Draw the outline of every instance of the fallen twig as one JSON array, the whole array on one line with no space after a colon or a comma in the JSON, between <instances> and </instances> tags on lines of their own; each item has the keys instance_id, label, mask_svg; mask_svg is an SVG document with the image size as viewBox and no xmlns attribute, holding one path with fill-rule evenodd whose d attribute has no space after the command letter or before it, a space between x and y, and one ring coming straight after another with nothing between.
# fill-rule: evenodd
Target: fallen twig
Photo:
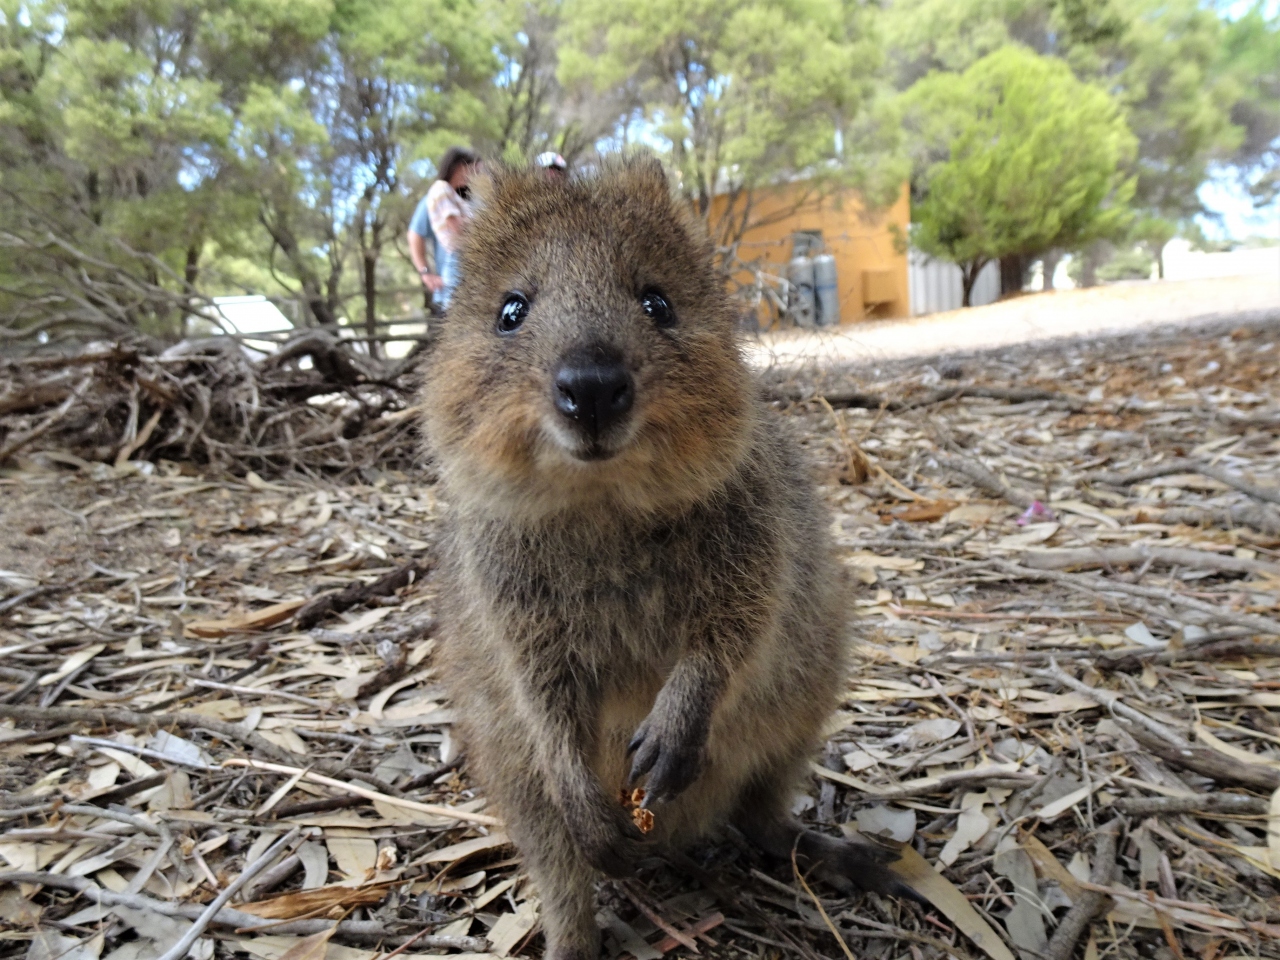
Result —
<instances>
[{"instance_id":1,"label":"fallen twig","mask_svg":"<svg viewBox=\"0 0 1280 960\"><path fill-rule=\"evenodd\" d=\"M985 493L1003 499L1012 504L1021 508L1028 508L1037 500L1035 496L1014 488L981 464L969 459L937 452L933 456L940 466L947 470L964 476L971 480Z\"/></svg>"},{"instance_id":2,"label":"fallen twig","mask_svg":"<svg viewBox=\"0 0 1280 960\"><path fill-rule=\"evenodd\" d=\"M246 884L265 869L273 864L278 857L302 832L296 827L277 840L256 860L246 866L239 876L224 888L196 919L179 941L162 954L159 960L180 960L215 918L222 907Z\"/></svg>"},{"instance_id":3,"label":"fallen twig","mask_svg":"<svg viewBox=\"0 0 1280 960\"><path fill-rule=\"evenodd\" d=\"M393 595L398 590L413 582L424 570L416 561L412 561L383 576L371 584L356 582L341 590L322 594L309 601L299 609L295 617L295 624L298 630L308 630L326 617L342 612L375 598Z\"/></svg>"},{"instance_id":4,"label":"fallen twig","mask_svg":"<svg viewBox=\"0 0 1280 960\"><path fill-rule=\"evenodd\" d=\"M642 897L624 880L619 883L618 887L642 915L679 944L690 950L695 954L701 954L696 941L686 934L678 930L669 923L658 913L644 901Z\"/></svg>"},{"instance_id":5,"label":"fallen twig","mask_svg":"<svg viewBox=\"0 0 1280 960\"><path fill-rule=\"evenodd\" d=\"M128 727L152 730L174 727L182 729L205 729L231 740L243 743L258 752L281 762L293 760L295 755L260 736L237 725L195 713L147 714L115 708L45 708L0 704L0 716L31 722L65 723L79 721L102 727ZM312 761L312 767L341 776L347 773L341 765L322 760ZM360 774L362 779L393 795L401 793L394 787L366 774Z\"/></svg>"},{"instance_id":6,"label":"fallen twig","mask_svg":"<svg viewBox=\"0 0 1280 960\"><path fill-rule=\"evenodd\" d=\"M1141 508L1138 512L1139 516L1157 520L1166 525L1184 524L1190 526L1215 525L1224 529L1233 529L1237 527L1249 527L1262 533L1274 536L1280 535L1280 516L1270 509L1261 504L1244 503L1221 508L1211 506L1177 507L1161 509Z\"/></svg>"},{"instance_id":7,"label":"fallen twig","mask_svg":"<svg viewBox=\"0 0 1280 960\"><path fill-rule=\"evenodd\" d=\"M1269 805L1266 799L1238 794L1231 794L1218 792L1192 797L1145 797L1116 799L1114 805L1120 812L1143 817L1161 814L1175 814L1199 812L1236 814L1243 815L1258 815L1267 813Z\"/></svg>"},{"instance_id":8,"label":"fallen twig","mask_svg":"<svg viewBox=\"0 0 1280 960\"><path fill-rule=\"evenodd\" d=\"M1263 616L1225 610L1220 606L1182 595L1171 590L1095 578L1085 578L1073 574L1039 570L1012 563L997 561L997 568L1012 575L1032 579L1052 580L1077 590L1095 595L1100 592L1114 592L1142 598L1170 602L1207 615L1211 618L1224 622L1236 624L1256 632L1280 636L1280 622Z\"/></svg>"},{"instance_id":9,"label":"fallen twig","mask_svg":"<svg viewBox=\"0 0 1280 960\"><path fill-rule=\"evenodd\" d=\"M1051 660L1049 669L1027 669L1028 674L1054 680L1064 686L1083 694L1101 705L1106 706L1112 713L1129 720L1153 734L1164 742L1180 749L1189 746L1185 738L1167 726L1128 705L1116 694L1092 687L1072 677L1060 668L1055 660Z\"/></svg>"},{"instance_id":10,"label":"fallen twig","mask_svg":"<svg viewBox=\"0 0 1280 960\"><path fill-rule=\"evenodd\" d=\"M991 764L967 770L954 771L935 777L927 777L908 781L892 786L882 786L871 784L843 773L829 770L816 763L810 765L811 771L820 777L858 789L879 800L902 799L950 790L960 785L983 782L996 786L1021 786L1039 779L1036 774L1017 772L1017 764Z\"/></svg>"},{"instance_id":11,"label":"fallen twig","mask_svg":"<svg viewBox=\"0 0 1280 960\"><path fill-rule=\"evenodd\" d=\"M1235 761L1208 747L1186 743L1179 746L1152 735L1136 727L1129 731L1138 742L1165 761L1220 782L1239 784L1250 788L1270 792L1280 788L1280 769Z\"/></svg>"},{"instance_id":12,"label":"fallen twig","mask_svg":"<svg viewBox=\"0 0 1280 960\"><path fill-rule=\"evenodd\" d=\"M893 400L884 395L867 393L850 389L836 389L808 391L791 383L770 386L765 392L766 399L790 402L804 402L817 399L825 400L832 408L845 408L882 409L894 412L912 410L953 399L966 398L995 399L1013 403L1045 401L1065 404L1069 409L1082 409L1086 403L1080 399L1063 393L1035 388L1024 388L969 385L932 390L919 397L909 400Z\"/></svg>"},{"instance_id":13,"label":"fallen twig","mask_svg":"<svg viewBox=\"0 0 1280 960\"><path fill-rule=\"evenodd\" d=\"M46 434L55 426L64 419L75 404L81 399L91 382L91 378L85 378L63 401L54 411L39 424L22 433L9 437L0 449L0 465L20 450Z\"/></svg>"},{"instance_id":14,"label":"fallen twig","mask_svg":"<svg viewBox=\"0 0 1280 960\"><path fill-rule=\"evenodd\" d=\"M1059 923L1043 955L1048 960L1070 960L1076 944L1092 920L1105 908L1109 901L1108 895L1091 890L1082 893ZM1099 886L1109 886L1116 866L1116 854L1122 823L1119 817L1099 829L1096 837L1091 882Z\"/></svg>"},{"instance_id":15,"label":"fallen twig","mask_svg":"<svg viewBox=\"0 0 1280 960\"><path fill-rule=\"evenodd\" d=\"M1116 486L1128 486L1148 480L1176 474L1197 473L1228 485L1257 499L1280 505L1280 490L1260 486L1237 474L1227 471L1216 465L1188 459L1176 459L1137 470L1124 475L1109 473L1094 474L1092 478L1098 482Z\"/></svg>"},{"instance_id":16,"label":"fallen twig","mask_svg":"<svg viewBox=\"0 0 1280 960\"><path fill-rule=\"evenodd\" d=\"M501 823L498 819L484 814L474 813L440 805L426 804L400 797L383 794L353 784L312 773L301 768L246 759L231 759L224 762L224 766L243 766L258 770L295 776L299 774L301 779L331 787L362 797L434 816L495 826Z\"/></svg>"},{"instance_id":17,"label":"fallen twig","mask_svg":"<svg viewBox=\"0 0 1280 960\"><path fill-rule=\"evenodd\" d=\"M36 871L0 871L0 884L29 883L73 891L107 907L118 905L196 921L206 910L201 905L167 901L140 894L119 893L100 887L87 878ZM223 928L251 931L262 928L274 935L303 936L323 931L333 926L333 920L320 919L292 921L283 924L223 905L208 923ZM429 949L449 949L483 953L490 948L485 938L464 936L430 935L418 943ZM383 921L344 921L338 923L335 934L357 939L383 942L387 940L387 924Z\"/></svg>"},{"instance_id":18,"label":"fallen twig","mask_svg":"<svg viewBox=\"0 0 1280 960\"><path fill-rule=\"evenodd\" d=\"M817 908L824 923L838 943L848 960L855 960L855 957L845 940L827 913L821 901L809 886L798 866L796 851L793 846L791 853L791 862L794 876L798 882Z\"/></svg>"},{"instance_id":19,"label":"fallen twig","mask_svg":"<svg viewBox=\"0 0 1280 960\"><path fill-rule=\"evenodd\" d=\"M1070 549L1030 550L1020 555L1019 562L1027 567L1040 570L1094 569L1140 565L1146 563L1180 567L1193 570L1214 570L1224 572L1280 576L1280 565L1201 550L1140 545L1129 547L1097 547Z\"/></svg>"}]
</instances>

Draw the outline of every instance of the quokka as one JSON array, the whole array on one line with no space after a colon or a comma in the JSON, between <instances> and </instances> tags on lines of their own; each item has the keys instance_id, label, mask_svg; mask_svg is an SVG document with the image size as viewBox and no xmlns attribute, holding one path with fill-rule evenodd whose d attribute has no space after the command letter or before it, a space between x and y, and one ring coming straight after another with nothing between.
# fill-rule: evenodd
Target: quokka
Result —
<instances>
[{"instance_id":1,"label":"quokka","mask_svg":"<svg viewBox=\"0 0 1280 960\"><path fill-rule=\"evenodd\" d=\"M473 772L502 815L540 893L548 958L592 960L599 951L594 884L600 873L625 876L648 842L685 843L730 822L769 854L798 858L840 886L901 893L878 848L806 829L788 813L791 799L847 678L847 588L831 553L826 520L800 458L757 392L735 341L735 312L698 221L675 199L657 162L632 158L579 182L548 179L543 171L494 171L460 253L462 279L427 368L421 408L447 511L442 541L442 660ZM635 783L643 784L655 826L644 838L618 798Z\"/></svg>"}]
</instances>

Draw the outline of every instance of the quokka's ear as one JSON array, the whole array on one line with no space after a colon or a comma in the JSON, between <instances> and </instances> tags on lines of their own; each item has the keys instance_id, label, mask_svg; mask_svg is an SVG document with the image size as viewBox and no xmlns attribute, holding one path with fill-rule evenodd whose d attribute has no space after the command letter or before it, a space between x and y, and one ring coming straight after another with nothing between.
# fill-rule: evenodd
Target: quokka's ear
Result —
<instances>
[{"instance_id":1,"label":"quokka's ear","mask_svg":"<svg viewBox=\"0 0 1280 960\"><path fill-rule=\"evenodd\" d=\"M499 163L485 163L473 177L470 184L479 206L508 203L525 192L528 180L532 179L531 171Z\"/></svg>"},{"instance_id":2,"label":"quokka's ear","mask_svg":"<svg viewBox=\"0 0 1280 960\"><path fill-rule=\"evenodd\" d=\"M609 160L602 164L599 180L602 199L616 204L630 215L645 218L656 215L666 226L657 228L678 230L680 242L691 244L699 258L711 258L712 246L702 219L696 215L687 200L680 196L666 169L657 157L650 153L638 151L624 157Z\"/></svg>"},{"instance_id":3,"label":"quokka's ear","mask_svg":"<svg viewBox=\"0 0 1280 960\"><path fill-rule=\"evenodd\" d=\"M658 158L648 153L636 152L612 164L624 189L633 196L655 202L670 202L672 189L665 169Z\"/></svg>"}]
</instances>

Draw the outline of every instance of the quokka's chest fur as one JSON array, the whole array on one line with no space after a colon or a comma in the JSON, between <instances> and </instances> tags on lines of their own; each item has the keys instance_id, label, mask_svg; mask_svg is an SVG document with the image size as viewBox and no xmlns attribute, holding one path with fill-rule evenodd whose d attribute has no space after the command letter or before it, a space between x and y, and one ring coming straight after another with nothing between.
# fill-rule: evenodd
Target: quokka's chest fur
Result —
<instances>
[{"instance_id":1,"label":"quokka's chest fur","mask_svg":"<svg viewBox=\"0 0 1280 960\"><path fill-rule=\"evenodd\" d=\"M667 518L615 518L610 524L576 523L571 516L527 530L496 521L465 524L458 532L465 578L483 595L489 616L509 623L508 638L515 643L555 642L576 650L600 650L615 660L627 653L651 665L679 654L690 632L748 606L756 608L779 588L772 572L779 556L779 532L768 511L754 510L750 479L744 476L707 501Z\"/></svg>"}]
</instances>

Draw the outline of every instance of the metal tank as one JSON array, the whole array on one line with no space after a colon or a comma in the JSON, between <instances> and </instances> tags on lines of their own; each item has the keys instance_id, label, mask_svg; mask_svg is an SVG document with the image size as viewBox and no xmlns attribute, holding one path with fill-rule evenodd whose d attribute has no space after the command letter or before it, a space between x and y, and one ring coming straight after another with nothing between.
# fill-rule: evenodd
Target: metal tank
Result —
<instances>
[{"instance_id":1,"label":"metal tank","mask_svg":"<svg viewBox=\"0 0 1280 960\"><path fill-rule=\"evenodd\" d=\"M840 324L840 316L837 269L835 258L829 254L823 252L812 259L817 323L822 326L834 326Z\"/></svg>"},{"instance_id":2,"label":"metal tank","mask_svg":"<svg viewBox=\"0 0 1280 960\"><path fill-rule=\"evenodd\" d=\"M808 256L801 255L791 258L788 270L788 279L791 284L788 301L788 311L793 321L797 326L808 328L815 326L816 318L815 283L814 260Z\"/></svg>"}]
</instances>

